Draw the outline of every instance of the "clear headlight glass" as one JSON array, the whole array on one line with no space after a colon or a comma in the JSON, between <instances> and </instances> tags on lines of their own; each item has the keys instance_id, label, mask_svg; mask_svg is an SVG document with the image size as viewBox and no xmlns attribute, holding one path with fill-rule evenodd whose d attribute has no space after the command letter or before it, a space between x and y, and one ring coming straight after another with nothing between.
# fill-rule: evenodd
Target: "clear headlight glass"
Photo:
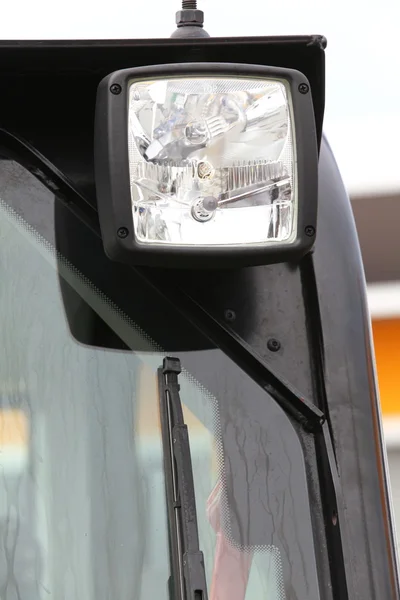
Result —
<instances>
[{"instance_id":1,"label":"clear headlight glass","mask_svg":"<svg viewBox=\"0 0 400 600\"><path fill-rule=\"evenodd\" d=\"M283 82L267 79L194 77L132 82L129 93L129 158L133 217L136 239L143 243L216 246L246 244L289 243L295 239L297 218L295 153L288 87Z\"/></svg>"}]
</instances>

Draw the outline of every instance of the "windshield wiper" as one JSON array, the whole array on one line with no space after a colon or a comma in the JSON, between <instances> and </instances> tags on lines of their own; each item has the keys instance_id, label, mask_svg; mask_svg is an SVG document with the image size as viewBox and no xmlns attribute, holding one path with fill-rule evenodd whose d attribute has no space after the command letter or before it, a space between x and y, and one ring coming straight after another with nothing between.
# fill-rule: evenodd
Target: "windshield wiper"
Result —
<instances>
[{"instance_id":1,"label":"windshield wiper","mask_svg":"<svg viewBox=\"0 0 400 600\"><path fill-rule=\"evenodd\" d=\"M200 551L193 475L188 430L184 422L181 402L179 392L180 388L178 378L181 371L180 360L175 358L164 358L163 366L158 369L160 410L164 459L165 482L168 510L171 557L171 568L174 584L174 600L207 600L207 591L203 553Z\"/></svg>"}]
</instances>

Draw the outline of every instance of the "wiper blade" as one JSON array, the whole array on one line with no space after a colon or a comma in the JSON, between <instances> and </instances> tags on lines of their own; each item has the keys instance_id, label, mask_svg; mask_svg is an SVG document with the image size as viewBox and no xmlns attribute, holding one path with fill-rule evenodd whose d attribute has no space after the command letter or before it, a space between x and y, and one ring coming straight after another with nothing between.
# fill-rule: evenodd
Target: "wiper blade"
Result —
<instances>
[{"instance_id":1,"label":"wiper blade","mask_svg":"<svg viewBox=\"0 0 400 600\"><path fill-rule=\"evenodd\" d=\"M164 460L165 482L168 510L171 557L171 568L174 582L176 600L207 600L207 590L205 573L204 558L199 546L198 527L192 466L188 430L184 421L182 407L179 392L180 388L178 378L181 371L180 360L175 358L164 358L163 367L158 368L160 409Z\"/></svg>"}]
</instances>

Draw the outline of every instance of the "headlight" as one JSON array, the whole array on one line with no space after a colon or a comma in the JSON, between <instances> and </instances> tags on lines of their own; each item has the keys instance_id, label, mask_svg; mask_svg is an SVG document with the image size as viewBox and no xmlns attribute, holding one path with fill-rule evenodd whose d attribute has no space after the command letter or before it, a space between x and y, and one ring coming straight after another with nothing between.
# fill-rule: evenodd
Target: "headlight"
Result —
<instances>
[{"instance_id":1,"label":"headlight","mask_svg":"<svg viewBox=\"0 0 400 600\"><path fill-rule=\"evenodd\" d=\"M133 69L113 73L99 87L96 122L96 179L99 210L105 247L110 256L140 264L156 264L174 254L176 264L206 264L212 261L227 265L240 257L243 264L273 262L304 253L313 243L316 213L316 176L317 160L315 126L308 84L302 74L290 70L240 65L185 64Z\"/></svg>"},{"instance_id":2,"label":"headlight","mask_svg":"<svg viewBox=\"0 0 400 600\"><path fill-rule=\"evenodd\" d=\"M202 245L256 244L261 243L290 241L295 233L296 209L294 178L294 148L287 89L283 82L241 78L175 78L131 83L129 94L129 158L134 229L136 238L143 243Z\"/></svg>"}]
</instances>

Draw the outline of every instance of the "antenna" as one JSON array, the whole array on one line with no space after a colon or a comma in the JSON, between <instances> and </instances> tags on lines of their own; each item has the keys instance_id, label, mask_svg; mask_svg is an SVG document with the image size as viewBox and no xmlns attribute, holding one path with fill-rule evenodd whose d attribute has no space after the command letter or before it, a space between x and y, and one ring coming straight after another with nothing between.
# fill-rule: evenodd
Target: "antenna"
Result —
<instances>
[{"instance_id":1,"label":"antenna","mask_svg":"<svg viewBox=\"0 0 400 600\"><path fill-rule=\"evenodd\" d=\"M176 20L177 28L170 38L201 38L210 37L208 33L203 29L204 17L203 11L197 9L197 0L182 0L182 9L176 12Z\"/></svg>"}]
</instances>

